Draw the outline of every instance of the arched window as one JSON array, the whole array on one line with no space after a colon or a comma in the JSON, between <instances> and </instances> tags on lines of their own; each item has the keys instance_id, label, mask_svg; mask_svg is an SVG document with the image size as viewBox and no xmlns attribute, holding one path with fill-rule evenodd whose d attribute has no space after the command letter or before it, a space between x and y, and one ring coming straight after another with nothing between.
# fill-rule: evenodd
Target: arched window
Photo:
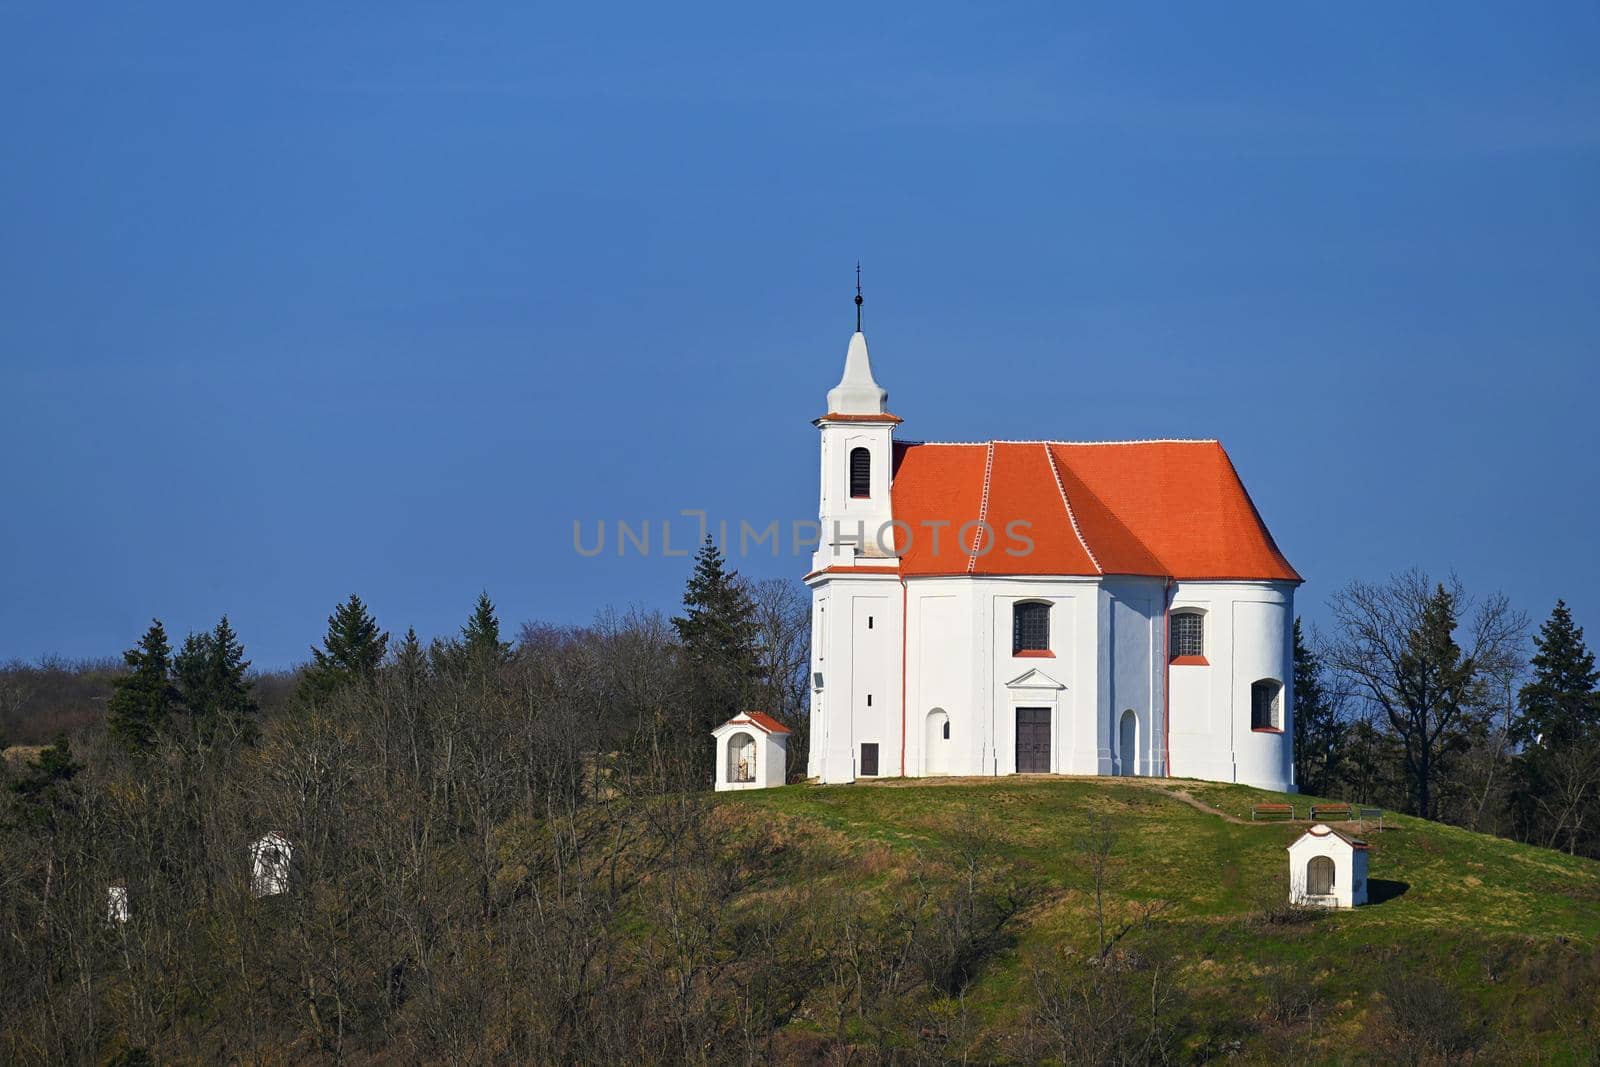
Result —
<instances>
[{"instance_id":1,"label":"arched window","mask_svg":"<svg viewBox=\"0 0 1600 1067\"><path fill-rule=\"evenodd\" d=\"M849 458L849 489L851 498L869 498L871 494L871 453L866 447L857 447L851 450Z\"/></svg>"},{"instance_id":2,"label":"arched window","mask_svg":"<svg viewBox=\"0 0 1600 1067\"><path fill-rule=\"evenodd\" d=\"M1251 684L1251 726L1252 730L1281 731L1282 727L1281 705L1282 687L1281 683L1274 679L1262 679Z\"/></svg>"},{"instance_id":3,"label":"arched window","mask_svg":"<svg viewBox=\"0 0 1600 1067\"><path fill-rule=\"evenodd\" d=\"M1137 734L1138 730L1137 715L1132 709L1126 709L1121 716L1119 727L1118 773L1123 776L1132 776L1136 774L1137 764Z\"/></svg>"},{"instance_id":4,"label":"arched window","mask_svg":"<svg viewBox=\"0 0 1600 1067\"><path fill-rule=\"evenodd\" d=\"M1050 603L1037 601L1018 602L1013 608L1013 654L1028 652L1048 652L1050 647L1049 620Z\"/></svg>"},{"instance_id":5,"label":"arched window","mask_svg":"<svg viewBox=\"0 0 1600 1067\"><path fill-rule=\"evenodd\" d=\"M1329 896L1333 894L1336 871L1335 863L1332 858L1325 856L1315 856L1310 859L1307 866L1307 894L1314 897Z\"/></svg>"},{"instance_id":6,"label":"arched window","mask_svg":"<svg viewBox=\"0 0 1600 1067\"><path fill-rule=\"evenodd\" d=\"M1170 623L1170 658L1204 657L1204 613L1196 610L1182 610L1172 612Z\"/></svg>"},{"instance_id":7,"label":"arched window","mask_svg":"<svg viewBox=\"0 0 1600 1067\"><path fill-rule=\"evenodd\" d=\"M727 781L734 783L754 782L756 773L756 742L752 735L740 732L731 736L728 742L728 764Z\"/></svg>"}]
</instances>

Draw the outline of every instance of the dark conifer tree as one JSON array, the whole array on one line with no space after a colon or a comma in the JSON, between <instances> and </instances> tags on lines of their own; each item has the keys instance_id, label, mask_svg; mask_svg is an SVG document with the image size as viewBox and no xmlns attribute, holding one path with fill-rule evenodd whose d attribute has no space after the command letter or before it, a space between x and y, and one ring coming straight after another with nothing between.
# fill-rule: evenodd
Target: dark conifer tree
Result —
<instances>
[{"instance_id":1,"label":"dark conifer tree","mask_svg":"<svg viewBox=\"0 0 1600 1067\"><path fill-rule=\"evenodd\" d=\"M702 741L713 728L742 711L760 681L754 608L740 575L726 568L723 555L709 536L696 555L695 568L688 582L684 598L685 614L672 620L683 649L693 707L687 725L693 740Z\"/></svg>"},{"instance_id":2,"label":"dark conifer tree","mask_svg":"<svg viewBox=\"0 0 1600 1067\"><path fill-rule=\"evenodd\" d=\"M1347 725L1341 718L1324 681L1324 669L1319 657L1305 642L1301 622L1297 616L1293 630L1293 722L1295 779L1301 791L1315 795L1328 795L1338 778Z\"/></svg>"},{"instance_id":3,"label":"dark conifer tree","mask_svg":"<svg viewBox=\"0 0 1600 1067\"><path fill-rule=\"evenodd\" d=\"M197 740L210 743L223 734L247 740L254 736L257 707L247 675L250 664L244 657L244 649L224 615L212 632L189 635L173 664L182 707L188 718Z\"/></svg>"},{"instance_id":4,"label":"dark conifer tree","mask_svg":"<svg viewBox=\"0 0 1600 1067\"><path fill-rule=\"evenodd\" d=\"M1533 679L1518 692L1519 715L1514 727L1514 740L1527 744L1538 738L1541 744L1560 745L1594 732L1600 725L1600 677L1594 654L1586 646L1582 628L1576 626L1566 602L1559 600L1533 640L1537 653L1532 657Z\"/></svg>"},{"instance_id":5,"label":"dark conifer tree","mask_svg":"<svg viewBox=\"0 0 1600 1067\"><path fill-rule=\"evenodd\" d=\"M316 703L346 685L371 683L383 660L389 635L381 631L359 596L352 594L347 601L339 605L330 617L322 648L312 647L313 662L308 666L300 686L299 695L303 703Z\"/></svg>"},{"instance_id":6,"label":"dark conifer tree","mask_svg":"<svg viewBox=\"0 0 1600 1067\"><path fill-rule=\"evenodd\" d=\"M1533 678L1518 693L1519 713L1512 730L1513 739L1524 745L1517 759L1510 804L1521 835L1537 843L1588 854L1600 854L1600 729L1600 672L1566 604L1560 600L1534 639Z\"/></svg>"},{"instance_id":7,"label":"dark conifer tree","mask_svg":"<svg viewBox=\"0 0 1600 1067\"><path fill-rule=\"evenodd\" d=\"M413 628L408 627L405 635L396 649L391 674L400 684L402 693L409 697L414 697L420 693L426 680L429 666L427 653Z\"/></svg>"},{"instance_id":8,"label":"dark conifer tree","mask_svg":"<svg viewBox=\"0 0 1600 1067\"><path fill-rule=\"evenodd\" d=\"M510 644L502 641L500 627L495 608L486 591L482 591L475 604L474 611L462 631L461 646L471 664L487 667L495 667L507 661L510 655Z\"/></svg>"},{"instance_id":9,"label":"dark conifer tree","mask_svg":"<svg viewBox=\"0 0 1600 1067\"><path fill-rule=\"evenodd\" d=\"M135 755L146 755L155 749L177 703L177 692L173 684L170 646L163 626L159 620L154 620L136 647L125 652L124 660L131 669L129 673L116 679L107 708L107 724L109 735L124 749Z\"/></svg>"},{"instance_id":10,"label":"dark conifer tree","mask_svg":"<svg viewBox=\"0 0 1600 1067\"><path fill-rule=\"evenodd\" d=\"M1410 631L1395 669L1395 702L1384 709L1402 745L1406 770L1412 787L1416 813L1426 818L1436 818L1437 787L1451 757L1469 747L1475 728L1481 725L1480 709L1482 682L1477 664L1469 657L1464 658L1455 638L1457 612L1455 596L1441 584L1429 599L1415 628Z\"/></svg>"}]
</instances>

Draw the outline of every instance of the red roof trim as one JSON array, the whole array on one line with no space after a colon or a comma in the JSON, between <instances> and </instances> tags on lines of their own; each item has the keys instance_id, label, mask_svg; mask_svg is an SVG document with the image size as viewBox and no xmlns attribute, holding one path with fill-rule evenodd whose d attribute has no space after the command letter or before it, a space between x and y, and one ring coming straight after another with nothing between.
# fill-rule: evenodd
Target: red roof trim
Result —
<instances>
[{"instance_id":1,"label":"red roof trim","mask_svg":"<svg viewBox=\"0 0 1600 1067\"><path fill-rule=\"evenodd\" d=\"M896 566L868 565L870 566L831 566L806 574L802 580L806 581L825 574L876 574L899 575L900 569Z\"/></svg>"},{"instance_id":2,"label":"red roof trim","mask_svg":"<svg viewBox=\"0 0 1600 1067\"><path fill-rule=\"evenodd\" d=\"M826 421L864 423L879 423L898 424L904 421L899 417L888 413L878 414L853 414L835 413L831 412L812 421L817 424Z\"/></svg>"}]
</instances>

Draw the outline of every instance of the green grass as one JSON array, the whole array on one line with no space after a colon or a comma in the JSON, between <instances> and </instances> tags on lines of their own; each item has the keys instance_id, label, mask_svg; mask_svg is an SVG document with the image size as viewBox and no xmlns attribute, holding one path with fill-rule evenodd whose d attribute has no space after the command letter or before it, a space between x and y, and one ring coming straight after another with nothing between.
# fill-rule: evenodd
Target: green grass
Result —
<instances>
[{"instance_id":1,"label":"green grass","mask_svg":"<svg viewBox=\"0 0 1600 1067\"><path fill-rule=\"evenodd\" d=\"M719 800L732 815L782 827L830 855L823 877L869 889L891 885L913 866L944 863L972 831L988 845L993 862L1019 864L1048 887L1046 898L1026 914L1016 944L988 963L968 992L969 1001L992 1028L1016 1017L1028 959L1067 948L1092 951L1096 944L1080 839L1094 815L1108 816L1117 831L1109 909L1117 923L1135 916L1140 904L1167 902L1159 920L1128 938L1175 961L1191 1003L1213 1004L1217 1019L1260 1019L1267 976L1292 970L1314 982L1319 1002L1317 1025L1274 1035L1267 1026L1244 1027L1245 1055L1263 1059L1287 1054L1309 1061L1343 1062L1371 1039L1383 1017L1378 991L1397 970L1433 975L1457 994L1497 1055L1576 1063L1593 1032L1596 993L1579 987L1577 1015L1571 1015L1573 973L1592 974L1600 952L1600 863L1403 816L1387 816L1384 829L1350 826L1371 844L1369 876L1377 903L1298 924L1272 925L1261 920L1266 904L1287 894L1287 846L1308 823L1244 823L1255 802L1291 802L1303 816L1308 798L1198 781L1011 778L917 783L884 782L840 787L797 786L729 795ZM1194 1032L1191 1053L1215 1035ZM1572 1019L1590 1028L1574 1039ZM1216 811L1198 810L1177 792ZM808 878L805 864L788 876Z\"/></svg>"}]
</instances>

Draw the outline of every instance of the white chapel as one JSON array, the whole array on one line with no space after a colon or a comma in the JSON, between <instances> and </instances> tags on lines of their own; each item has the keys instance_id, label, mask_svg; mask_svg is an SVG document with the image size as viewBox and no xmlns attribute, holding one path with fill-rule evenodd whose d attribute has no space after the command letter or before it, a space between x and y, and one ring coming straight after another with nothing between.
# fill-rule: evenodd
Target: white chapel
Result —
<instances>
[{"instance_id":1,"label":"white chapel","mask_svg":"<svg viewBox=\"0 0 1600 1067\"><path fill-rule=\"evenodd\" d=\"M872 777L1038 773L1191 777L1293 791L1291 676L1293 597L1301 578L1279 551L1222 447L1216 440L916 442L895 439L901 419L890 413L858 324L849 342L843 375L815 424L821 432L820 541L806 579L813 599L809 776L830 784Z\"/></svg>"}]
</instances>

